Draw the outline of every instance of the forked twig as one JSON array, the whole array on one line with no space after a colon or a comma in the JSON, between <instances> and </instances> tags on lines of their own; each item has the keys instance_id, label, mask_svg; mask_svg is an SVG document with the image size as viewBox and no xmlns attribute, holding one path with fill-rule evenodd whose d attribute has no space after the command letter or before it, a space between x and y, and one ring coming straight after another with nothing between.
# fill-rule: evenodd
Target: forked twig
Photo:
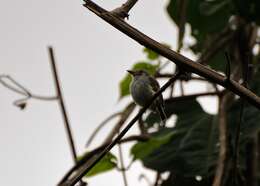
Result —
<instances>
[{"instance_id":1,"label":"forked twig","mask_svg":"<svg viewBox=\"0 0 260 186\"><path fill-rule=\"evenodd\" d=\"M113 14L117 16L122 19L127 18L128 20L129 16L129 12L137 2L139 0L127 0L127 2L123 4L122 5L122 6L117 8L110 12Z\"/></svg>"},{"instance_id":2,"label":"forked twig","mask_svg":"<svg viewBox=\"0 0 260 186\"><path fill-rule=\"evenodd\" d=\"M27 100L31 99L35 99L45 101L53 101L58 99L57 96L54 96L50 97L38 95L33 93L28 89L13 78L11 76L7 75L0 75L0 82L3 86L12 91L25 97L14 101L14 105L18 106L22 109L25 107ZM10 83L6 82L9 81L10 81Z\"/></svg>"}]
</instances>

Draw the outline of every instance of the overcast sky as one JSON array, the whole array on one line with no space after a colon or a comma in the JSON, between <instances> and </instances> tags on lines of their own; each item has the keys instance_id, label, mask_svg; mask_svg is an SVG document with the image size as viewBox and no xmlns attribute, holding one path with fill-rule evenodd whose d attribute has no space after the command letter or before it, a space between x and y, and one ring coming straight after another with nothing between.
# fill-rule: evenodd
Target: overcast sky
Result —
<instances>
[{"instance_id":1,"label":"overcast sky","mask_svg":"<svg viewBox=\"0 0 260 186\"><path fill-rule=\"evenodd\" d=\"M128 100L118 101L118 83L130 67L139 60L145 59L140 45L115 29L84 8L81 1L69 0L14 0L2 2L0 8L0 74L9 74L34 93L49 96L55 95L54 84L47 52L47 46L52 45L55 51L60 78L78 152L84 152L84 146L87 139L96 126L106 117L112 113L119 110L126 104ZM1 115L0 134L0 185L11 186L48 186L55 185L64 174L73 164L59 108L57 102L46 102L34 100L30 100L26 109L22 112L11 103L21 97L0 85L0 111ZM176 30L165 11L167 0L140 0L131 12L129 22L148 35L159 41L168 43L176 47ZM122 178L119 173L114 171L89 179L90 185L101 186L107 184L116 186L123 185ZM144 181L138 182L138 175L143 172L139 162L128 173L129 185L148 185ZM106 8L112 9L125 1L113 0L96 0L96 2ZM104 128L92 147L100 143L110 128ZM192 86L186 91L196 91L196 86ZM215 104L214 100L207 100L211 104ZM125 147L125 156L129 155ZM214 112L214 107L208 111ZM153 181L152 174L148 174Z\"/></svg>"}]
</instances>

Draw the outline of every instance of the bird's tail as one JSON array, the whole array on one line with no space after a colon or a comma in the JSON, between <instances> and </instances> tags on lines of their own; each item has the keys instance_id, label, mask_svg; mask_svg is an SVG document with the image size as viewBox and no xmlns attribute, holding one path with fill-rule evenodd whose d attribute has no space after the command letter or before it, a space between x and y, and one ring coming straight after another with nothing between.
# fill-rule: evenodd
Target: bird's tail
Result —
<instances>
[{"instance_id":1,"label":"bird's tail","mask_svg":"<svg viewBox=\"0 0 260 186\"><path fill-rule=\"evenodd\" d=\"M167 116L162 105L161 104L157 104L157 110L161 120L160 126L165 127Z\"/></svg>"}]
</instances>

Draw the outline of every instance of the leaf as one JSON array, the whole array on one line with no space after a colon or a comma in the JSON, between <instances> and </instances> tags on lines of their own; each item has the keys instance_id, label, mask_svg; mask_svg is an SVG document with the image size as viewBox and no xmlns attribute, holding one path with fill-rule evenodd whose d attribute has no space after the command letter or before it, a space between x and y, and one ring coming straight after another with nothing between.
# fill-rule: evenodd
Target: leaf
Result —
<instances>
[{"instance_id":1,"label":"leaf","mask_svg":"<svg viewBox=\"0 0 260 186\"><path fill-rule=\"evenodd\" d=\"M140 142L134 145L131 149L131 154L133 155L134 159L142 159L148 155L152 152L157 148L169 141L173 133L167 133L169 134L157 136L150 139L146 142Z\"/></svg>"},{"instance_id":2,"label":"leaf","mask_svg":"<svg viewBox=\"0 0 260 186\"><path fill-rule=\"evenodd\" d=\"M109 152L110 153L108 153L86 174L85 177L89 177L94 176L98 174L103 173L109 171L113 169L117 166L117 159L113 154ZM78 161L79 160L85 155L78 157Z\"/></svg>"},{"instance_id":3,"label":"leaf","mask_svg":"<svg viewBox=\"0 0 260 186\"><path fill-rule=\"evenodd\" d=\"M147 56L147 59L154 60L159 58L159 54L148 48L144 48L143 51Z\"/></svg>"},{"instance_id":4,"label":"leaf","mask_svg":"<svg viewBox=\"0 0 260 186\"><path fill-rule=\"evenodd\" d=\"M129 87L132 79L130 74L126 74L126 76L121 80L119 85L120 87L120 99L130 94ZM153 65L147 62L139 62L137 63L130 69L135 70L146 70L149 74L154 75L159 66L157 65Z\"/></svg>"},{"instance_id":5,"label":"leaf","mask_svg":"<svg viewBox=\"0 0 260 186\"><path fill-rule=\"evenodd\" d=\"M218 32L224 29L224 28L228 23L230 16L233 15L231 5L229 0L220 1L216 1L192 0L188 0L187 3L186 18L186 22L190 24L191 28L191 34L196 38L197 42L191 49L196 53L201 52L204 46L204 42L213 34ZM181 17L180 2L182 0L171 0L167 7L168 13L173 20L177 26L180 26L180 15ZM205 7L206 4L207 10Z\"/></svg>"},{"instance_id":6,"label":"leaf","mask_svg":"<svg viewBox=\"0 0 260 186\"><path fill-rule=\"evenodd\" d=\"M167 102L166 107L168 114L177 114L177 121L174 128L168 128L168 135L172 135L169 140L151 152L147 153L144 152L142 159L143 164L148 168L150 168L160 172L171 171L186 176L207 175L211 169L215 166L218 155L218 150L217 146L218 138L218 133L216 117L205 112L203 110L198 102L194 100L189 101Z\"/></svg>"}]
</instances>

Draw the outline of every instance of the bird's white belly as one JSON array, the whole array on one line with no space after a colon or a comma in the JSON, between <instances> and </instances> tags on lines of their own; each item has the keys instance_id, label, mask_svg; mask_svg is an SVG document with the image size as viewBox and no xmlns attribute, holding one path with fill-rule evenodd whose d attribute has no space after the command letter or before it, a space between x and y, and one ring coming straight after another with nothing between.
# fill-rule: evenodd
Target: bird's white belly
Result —
<instances>
[{"instance_id":1,"label":"bird's white belly","mask_svg":"<svg viewBox=\"0 0 260 186\"><path fill-rule=\"evenodd\" d=\"M151 87L148 85L144 83L140 82L136 83L137 82L132 82L130 89L130 91L132 95L133 99L137 104L141 106L145 106L145 105L152 97L154 93Z\"/></svg>"}]
</instances>

